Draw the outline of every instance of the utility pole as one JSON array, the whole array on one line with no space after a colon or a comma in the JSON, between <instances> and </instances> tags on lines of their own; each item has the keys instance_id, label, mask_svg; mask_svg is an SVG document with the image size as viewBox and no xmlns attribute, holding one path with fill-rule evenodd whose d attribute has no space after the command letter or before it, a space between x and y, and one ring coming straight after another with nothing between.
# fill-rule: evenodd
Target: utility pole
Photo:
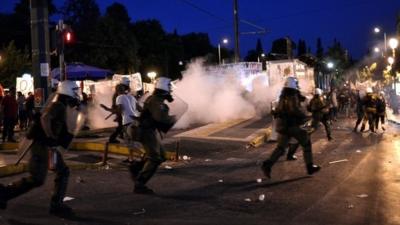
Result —
<instances>
[{"instance_id":1,"label":"utility pole","mask_svg":"<svg viewBox=\"0 0 400 225\"><path fill-rule=\"evenodd\" d=\"M65 71L65 67L64 50L65 44L64 40L64 36L65 24L64 25L63 20L60 19L57 25L58 39L58 44L57 48L59 56L59 61L60 77L60 81L66 80Z\"/></svg>"},{"instance_id":2,"label":"utility pole","mask_svg":"<svg viewBox=\"0 0 400 225\"><path fill-rule=\"evenodd\" d=\"M49 78L50 70L49 36L48 19L48 0L30 0L31 28L32 61L32 74L34 79L35 97L35 107L42 107L49 92L50 88L48 85L47 79Z\"/></svg>"},{"instance_id":3,"label":"utility pole","mask_svg":"<svg viewBox=\"0 0 400 225\"><path fill-rule=\"evenodd\" d=\"M234 24L235 42L235 49L234 62L236 63L240 61L239 43L239 28L238 11L238 4L237 0L234 0Z\"/></svg>"}]
</instances>

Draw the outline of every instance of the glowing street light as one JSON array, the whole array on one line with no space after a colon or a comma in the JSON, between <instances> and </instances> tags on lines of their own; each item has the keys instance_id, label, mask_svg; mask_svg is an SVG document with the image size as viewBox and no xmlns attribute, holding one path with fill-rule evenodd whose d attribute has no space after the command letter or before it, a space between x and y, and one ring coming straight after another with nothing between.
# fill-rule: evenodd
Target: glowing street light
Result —
<instances>
[{"instance_id":1,"label":"glowing street light","mask_svg":"<svg viewBox=\"0 0 400 225\"><path fill-rule=\"evenodd\" d=\"M221 64L221 45L222 44L218 43L218 52L219 64ZM228 45L228 41L229 42L227 38L224 38L222 41L222 43L226 45L227 43Z\"/></svg>"},{"instance_id":2,"label":"glowing street light","mask_svg":"<svg viewBox=\"0 0 400 225\"><path fill-rule=\"evenodd\" d=\"M386 32L383 32L384 40L384 52L382 54L384 57L387 51L387 43ZM379 32L380 34L381 30L379 27L375 27L374 29L374 33L378 34Z\"/></svg>"},{"instance_id":3,"label":"glowing street light","mask_svg":"<svg viewBox=\"0 0 400 225\"><path fill-rule=\"evenodd\" d=\"M394 58L392 57L388 57L388 62L391 66L394 62Z\"/></svg>"},{"instance_id":4,"label":"glowing street light","mask_svg":"<svg viewBox=\"0 0 400 225\"><path fill-rule=\"evenodd\" d=\"M333 62L328 62L327 64L327 68L332 69L334 66Z\"/></svg>"},{"instance_id":5,"label":"glowing street light","mask_svg":"<svg viewBox=\"0 0 400 225\"><path fill-rule=\"evenodd\" d=\"M379 53L380 51L381 50L377 47L375 47L374 50L375 53Z\"/></svg>"},{"instance_id":6,"label":"glowing street light","mask_svg":"<svg viewBox=\"0 0 400 225\"><path fill-rule=\"evenodd\" d=\"M389 46L393 49L397 48L399 43L398 44L398 40L396 38L392 38L390 39L389 40Z\"/></svg>"},{"instance_id":7,"label":"glowing street light","mask_svg":"<svg viewBox=\"0 0 400 225\"><path fill-rule=\"evenodd\" d=\"M148 72L147 75L150 79L151 81L151 83L153 83L155 78L157 75L157 73L155 72Z\"/></svg>"}]
</instances>

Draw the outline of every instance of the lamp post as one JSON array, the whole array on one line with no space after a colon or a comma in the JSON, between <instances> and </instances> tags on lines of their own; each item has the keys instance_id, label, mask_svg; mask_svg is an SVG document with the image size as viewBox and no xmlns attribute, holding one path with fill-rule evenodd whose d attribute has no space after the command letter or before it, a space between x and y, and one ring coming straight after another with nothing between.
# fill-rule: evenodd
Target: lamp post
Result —
<instances>
[{"instance_id":1,"label":"lamp post","mask_svg":"<svg viewBox=\"0 0 400 225\"><path fill-rule=\"evenodd\" d=\"M155 72L148 72L147 75L150 79L152 84L153 83L154 83L155 78L157 75L157 73Z\"/></svg>"},{"instance_id":2,"label":"lamp post","mask_svg":"<svg viewBox=\"0 0 400 225\"><path fill-rule=\"evenodd\" d=\"M221 45L222 44L218 43L218 52L219 64L221 64ZM228 43L228 39L224 38L222 41L223 44L227 44Z\"/></svg>"},{"instance_id":3,"label":"lamp post","mask_svg":"<svg viewBox=\"0 0 400 225\"><path fill-rule=\"evenodd\" d=\"M399 44L397 39L395 38L391 38L389 41L389 45L392 50L392 57L390 57L389 56L388 61L391 66L393 71L393 67L392 65L394 64L396 56L395 51L395 50L398 46L398 44ZM397 78L395 77L393 77L393 79L394 89L397 96L396 84L397 82L396 83Z\"/></svg>"},{"instance_id":4,"label":"lamp post","mask_svg":"<svg viewBox=\"0 0 400 225\"><path fill-rule=\"evenodd\" d=\"M387 51L387 41L386 32L383 32L384 40L384 52L382 53L383 55L384 57ZM381 30L379 27L375 27L374 29L374 33L378 34L379 32L380 34Z\"/></svg>"}]
</instances>

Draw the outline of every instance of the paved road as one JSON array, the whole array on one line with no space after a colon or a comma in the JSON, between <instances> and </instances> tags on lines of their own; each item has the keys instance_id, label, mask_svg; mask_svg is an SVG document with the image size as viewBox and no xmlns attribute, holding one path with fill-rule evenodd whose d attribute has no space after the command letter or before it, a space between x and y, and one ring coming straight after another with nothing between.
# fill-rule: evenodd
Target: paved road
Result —
<instances>
[{"instance_id":1,"label":"paved road","mask_svg":"<svg viewBox=\"0 0 400 225\"><path fill-rule=\"evenodd\" d=\"M397 172L400 165L400 140L397 136L399 129L393 125L383 134L355 133L351 132L351 121L343 120L335 123L332 143L327 141L322 130L313 136L313 149L316 163L322 165L322 170L314 176L307 176L300 152L296 155L301 159L294 162L280 161L273 167L272 180L265 180L259 168L261 161L269 155L274 147L274 143L269 143L257 148L246 149L244 143L212 140L201 140L181 141L181 152L191 157L191 160L165 163L149 185L158 193L152 197L132 194L132 185L127 170L123 168L113 168L106 170L76 170L72 172L68 196L75 198L67 203L75 209L77 216L67 220L47 215L49 194L54 176L50 175L45 185L19 198L9 202L8 210L0 212L0 224L26 225L31 224L100 224L104 225L131 224L183 224L322 224L400 224L400 173ZM1 178L3 184L19 176ZM265 197L263 201L258 200L261 194ZM165 169L166 164L173 169ZM262 177L262 183L256 182Z\"/></svg>"}]
</instances>

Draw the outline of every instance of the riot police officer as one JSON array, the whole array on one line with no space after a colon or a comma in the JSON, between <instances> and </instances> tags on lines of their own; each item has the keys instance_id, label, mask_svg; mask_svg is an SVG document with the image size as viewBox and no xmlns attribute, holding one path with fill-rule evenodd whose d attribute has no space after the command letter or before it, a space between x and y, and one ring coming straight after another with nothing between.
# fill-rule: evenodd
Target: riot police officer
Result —
<instances>
[{"instance_id":1,"label":"riot police officer","mask_svg":"<svg viewBox=\"0 0 400 225\"><path fill-rule=\"evenodd\" d=\"M360 91L358 90L357 89L356 104L356 109L357 119L356 124L353 131L356 132L357 132L358 127L361 123L364 117L364 112L363 101L360 95Z\"/></svg>"},{"instance_id":2,"label":"riot police officer","mask_svg":"<svg viewBox=\"0 0 400 225\"><path fill-rule=\"evenodd\" d=\"M294 77L288 77L282 90L278 105L275 111L277 118L277 127L276 127L278 134L277 146L268 159L263 162L262 169L266 177L271 178L271 168L279 158L279 157L283 155L291 137L295 138L303 148L303 154L306 165L307 173L310 175L320 170L320 166L313 165L312 148L310 137L306 130L302 129L301 127L305 122L307 115L301 110L300 103L300 98L302 98L300 93L297 79Z\"/></svg>"},{"instance_id":3,"label":"riot police officer","mask_svg":"<svg viewBox=\"0 0 400 225\"><path fill-rule=\"evenodd\" d=\"M376 111L375 126L376 130L378 130L379 122L380 120L381 124L381 127L383 131L385 131L384 122L385 122L386 112L386 101L384 95L385 94L382 90L380 93L380 94L377 99L376 107L377 113Z\"/></svg>"},{"instance_id":4,"label":"riot police officer","mask_svg":"<svg viewBox=\"0 0 400 225\"><path fill-rule=\"evenodd\" d=\"M366 95L363 99L364 115L364 119L360 131L363 132L365 128L365 127L367 120L369 125L369 129L371 132L375 132L375 127L376 109L376 105L377 99L373 92L372 88L367 88L366 91Z\"/></svg>"},{"instance_id":5,"label":"riot police officer","mask_svg":"<svg viewBox=\"0 0 400 225\"><path fill-rule=\"evenodd\" d=\"M153 190L146 186L147 183L156 172L160 164L166 160L163 146L161 144L161 133L166 133L176 123L176 118L169 115L169 108L165 101L172 102L173 98L171 94L171 88L170 79L165 77L161 77L156 81L154 93L146 99L139 119L140 123L139 127L140 133L140 137L139 139L143 146L145 151L145 155L143 160L131 164L130 168L131 176L133 179L135 184L134 189L134 193L141 194L154 194Z\"/></svg>"},{"instance_id":6,"label":"riot police officer","mask_svg":"<svg viewBox=\"0 0 400 225\"><path fill-rule=\"evenodd\" d=\"M71 208L62 202L66 193L69 175L69 168L65 163L61 154L60 149L67 149L73 138L83 123L82 116L77 110L79 105L80 97L79 88L75 81L67 81L60 82L54 99L49 99L47 104L44 109L42 114L38 116L31 126L27 134L26 138L33 140L27 150L31 151L31 155L28 166L30 175L12 183L6 186L0 185L0 207L5 209L8 201L33 189L42 185L45 181L48 169L54 171L56 175L54 188L51 199L49 213L59 216L67 216L72 214ZM78 119L80 123L78 126Z\"/></svg>"},{"instance_id":7,"label":"riot police officer","mask_svg":"<svg viewBox=\"0 0 400 225\"><path fill-rule=\"evenodd\" d=\"M332 140L331 134L331 130L329 122L329 107L324 99L322 95L322 90L318 88L316 88L315 93L309 104L308 109L312 114L312 123L311 125L314 131L318 129L320 122L324 125L326 133L328 140Z\"/></svg>"}]
</instances>

